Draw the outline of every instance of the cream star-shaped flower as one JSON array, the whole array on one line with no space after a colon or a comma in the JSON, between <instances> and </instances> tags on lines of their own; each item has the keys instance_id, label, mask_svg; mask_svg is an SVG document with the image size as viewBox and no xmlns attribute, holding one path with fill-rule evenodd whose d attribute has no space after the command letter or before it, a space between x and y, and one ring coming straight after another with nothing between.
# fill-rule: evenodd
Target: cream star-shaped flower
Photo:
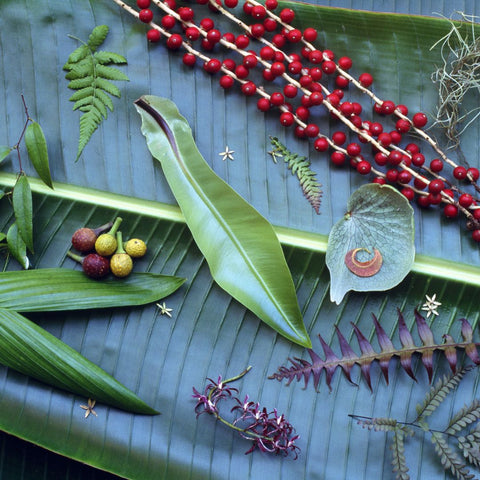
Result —
<instances>
[{"instance_id":1,"label":"cream star-shaped flower","mask_svg":"<svg viewBox=\"0 0 480 480\"><path fill-rule=\"evenodd\" d=\"M86 418L91 414L92 414L97 417L97 413L94 411L94 407L96 403L96 400L93 400L89 398L88 400L88 404L86 405L80 405L81 408L85 410L85 413L84 418Z\"/></svg>"},{"instance_id":2,"label":"cream star-shaped flower","mask_svg":"<svg viewBox=\"0 0 480 480\"><path fill-rule=\"evenodd\" d=\"M438 308L441 304L441 302L436 301L436 294L435 294L431 297L427 295L426 296L426 301L422 306L422 310L427 311L427 318L432 314L438 316L439 314L437 310Z\"/></svg>"},{"instance_id":3,"label":"cream star-shaped flower","mask_svg":"<svg viewBox=\"0 0 480 480\"><path fill-rule=\"evenodd\" d=\"M158 303L156 305L160 310L160 314L162 315L166 315L170 317L172 317L171 313L169 313L173 310L171 308L167 308L167 307L164 301L162 304Z\"/></svg>"},{"instance_id":4,"label":"cream star-shaped flower","mask_svg":"<svg viewBox=\"0 0 480 480\"><path fill-rule=\"evenodd\" d=\"M219 155L222 156L222 160L224 161L228 159L230 160L234 160L233 153L234 155L235 151L229 149L228 145L227 145L224 152L220 152Z\"/></svg>"}]
</instances>

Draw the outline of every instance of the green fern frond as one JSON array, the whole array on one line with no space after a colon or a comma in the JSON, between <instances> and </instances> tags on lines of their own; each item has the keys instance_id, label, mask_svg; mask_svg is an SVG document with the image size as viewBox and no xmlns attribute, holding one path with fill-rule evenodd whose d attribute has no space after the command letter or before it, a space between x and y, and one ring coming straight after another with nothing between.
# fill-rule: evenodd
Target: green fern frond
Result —
<instances>
[{"instance_id":1,"label":"green fern frond","mask_svg":"<svg viewBox=\"0 0 480 480\"><path fill-rule=\"evenodd\" d=\"M451 376L446 376L441 379L433 386L431 388L429 392L426 396L422 404L418 404L416 407L417 415L417 421L420 422L432 414L450 392L457 387L466 372L472 368L466 367Z\"/></svg>"},{"instance_id":2,"label":"green fern frond","mask_svg":"<svg viewBox=\"0 0 480 480\"><path fill-rule=\"evenodd\" d=\"M303 193L318 215L321 202L322 193L321 184L316 180L316 175L310 168L311 162L307 160L305 156L300 156L291 152L275 137L270 136L270 140L274 149L269 152L275 162L277 157L283 158L288 167L291 171L293 175L296 175L300 183Z\"/></svg>"},{"instance_id":3,"label":"green fern frond","mask_svg":"<svg viewBox=\"0 0 480 480\"><path fill-rule=\"evenodd\" d=\"M112 64L126 64L126 59L119 54L96 50L102 45L106 38L109 30L106 25L101 25L94 28L90 35L87 43L77 39L83 44L71 53L63 68L67 72L65 78L70 81L68 85L71 90L76 90L69 100L74 102L73 109L82 112L80 119L80 131L76 161L77 161L91 137L103 120L107 118L108 110L113 111L113 103L110 96L120 97L121 93L119 88L110 81L129 81L128 77L122 72L116 68L107 65Z\"/></svg>"},{"instance_id":4,"label":"green fern frond","mask_svg":"<svg viewBox=\"0 0 480 480\"><path fill-rule=\"evenodd\" d=\"M466 406L459 411L451 420L449 425L445 431L445 433L450 434L454 434L460 432L468 426L476 422L480 419L480 400L475 399L470 405Z\"/></svg>"},{"instance_id":5,"label":"green fern frond","mask_svg":"<svg viewBox=\"0 0 480 480\"><path fill-rule=\"evenodd\" d=\"M439 456L442 464L445 470L450 470L453 475L459 480L471 480L475 478L475 476L469 472L462 460L449 446L445 435L438 432L432 432L431 439L436 452Z\"/></svg>"},{"instance_id":6,"label":"green fern frond","mask_svg":"<svg viewBox=\"0 0 480 480\"><path fill-rule=\"evenodd\" d=\"M409 469L406 463L405 451L404 444L405 432L402 428L398 428L394 431L392 443L390 447L392 451L393 455L392 460L392 467L393 471L396 475L396 480L409 480L410 478L408 473Z\"/></svg>"},{"instance_id":7,"label":"green fern frond","mask_svg":"<svg viewBox=\"0 0 480 480\"><path fill-rule=\"evenodd\" d=\"M360 426L369 430L378 431L385 431L383 432L391 431L395 431L400 427L396 419L390 418L384 418L380 417L376 418L364 417L353 415L350 416L355 419Z\"/></svg>"},{"instance_id":8,"label":"green fern frond","mask_svg":"<svg viewBox=\"0 0 480 480\"><path fill-rule=\"evenodd\" d=\"M458 437L458 445L464 456L470 464L475 465L478 469L480 466L480 431L476 430L465 436Z\"/></svg>"}]
</instances>

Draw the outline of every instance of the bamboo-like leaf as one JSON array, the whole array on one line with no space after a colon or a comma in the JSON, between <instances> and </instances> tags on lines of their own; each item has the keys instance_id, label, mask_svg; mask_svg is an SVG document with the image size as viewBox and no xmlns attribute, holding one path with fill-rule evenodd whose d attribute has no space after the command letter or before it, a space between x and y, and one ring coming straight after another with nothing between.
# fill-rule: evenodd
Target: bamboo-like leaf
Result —
<instances>
[{"instance_id":1,"label":"bamboo-like leaf","mask_svg":"<svg viewBox=\"0 0 480 480\"><path fill-rule=\"evenodd\" d=\"M19 176L13 190L12 199L13 207L18 231L27 248L32 252L34 251L33 242L33 215L32 196L30 187L27 176L22 173Z\"/></svg>"},{"instance_id":2,"label":"bamboo-like leaf","mask_svg":"<svg viewBox=\"0 0 480 480\"><path fill-rule=\"evenodd\" d=\"M132 392L117 381L110 375L61 341L18 313L0 307L0 363L31 377L35 378L53 386L126 410L136 413L149 414L157 414L158 412L146 404Z\"/></svg>"},{"instance_id":3,"label":"bamboo-like leaf","mask_svg":"<svg viewBox=\"0 0 480 480\"><path fill-rule=\"evenodd\" d=\"M9 154L12 150L12 148L8 146L0 145L0 162L4 160Z\"/></svg>"},{"instance_id":4,"label":"bamboo-like leaf","mask_svg":"<svg viewBox=\"0 0 480 480\"><path fill-rule=\"evenodd\" d=\"M448 359L452 372L455 373L457 360L456 348L462 348L475 364L480 364L476 345L469 334L469 328L465 326L466 319L462 319L463 325L462 331L463 341L456 343L452 340L445 343L436 343L433 339L433 334L422 316L415 310L415 317L419 335L423 342L422 346L416 346L407 328L402 315L399 310L399 335L402 347L396 349L373 314L376 332L381 351L377 352L358 328L352 324L362 355L357 355L347 342L345 338L337 328L337 334L343 355L341 359L336 356L321 336L318 334L325 356L324 360L312 350L308 350L312 362L298 358L289 358L291 367L280 366L277 371L269 377L280 381L286 379L288 385L295 379L299 382L303 377L306 388L311 377L313 377L314 388L318 389L322 371L326 371L326 382L329 389L333 374L337 367L341 368L347 379L351 381L351 371L354 364L358 364L370 390L371 388L370 369L374 361L378 361L385 379L388 383L388 364L394 356L398 356L404 369L411 378L415 379L411 366L412 355L416 353L430 360L423 362L431 381L433 369L432 356L434 351L443 352ZM432 388L432 393L422 411L422 416L426 411L432 413L440 391L448 393L448 387L453 388L465 372L465 368L450 379L445 380L446 384L438 386Z\"/></svg>"},{"instance_id":5,"label":"bamboo-like leaf","mask_svg":"<svg viewBox=\"0 0 480 480\"><path fill-rule=\"evenodd\" d=\"M211 170L198 151L187 123L170 100L147 95L136 101L136 107L142 118L142 130L152 155L160 161L166 178L185 217L186 221L199 248L207 260L213 277L220 286L283 336L303 346L312 346L304 326L293 282L279 243L271 224Z\"/></svg>"},{"instance_id":6,"label":"bamboo-like leaf","mask_svg":"<svg viewBox=\"0 0 480 480\"><path fill-rule=\"evenodd\" d=\"M0 308L7 308L21 312L46 311L59 311L117 307L148 304L159 300L169 295L179 288L184 282L185 278L149 273L134 273L123 279L105 279L100 281L92 280L81 272L64 268L51 268L49 269L34 269L26 271L12 271L0 273Z\"/></svg>"},{"instance_id":7,"label":"bamboo-like leaf","mask_svg":"<svg viewBox=\"0 0 480 480\"><path fill-rule=\"evenodd\" d=\"M18 228L16 223L13 223L9 228L6 235L7 243L9 251L13 257L17 260L24 269L28 269L29 265L29 260L26 253L26 247L25 243L19 233Z\"/></svg>"},{"instance_id":8,"label":"bamboo-like leaf","mask_svg":"<svg viewBox=\"0 0 480 480\"><path fill-rule=\"evenodd\" d=\"M49 160L46 140L41 126L36 122L31 122L28 126L25 132L25 142L30 160L39 176L45 184L51 188L53 188L49 164Z\"/></svg>"}]
</instances>

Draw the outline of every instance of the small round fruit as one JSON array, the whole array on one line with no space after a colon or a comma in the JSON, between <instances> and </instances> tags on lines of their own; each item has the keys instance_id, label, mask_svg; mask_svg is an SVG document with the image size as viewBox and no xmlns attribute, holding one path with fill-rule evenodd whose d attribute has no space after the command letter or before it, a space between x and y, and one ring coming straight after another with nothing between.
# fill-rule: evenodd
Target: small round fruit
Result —
<instances>
[{"instance_id":1,"label":"small round fruit","mask_svg":"<svg viewBox=\"0 0 480 480\"><path fill-rule=\"evenodd\" d=\"M115 253L117 247L117 243L116 238L112 235L107 233L99 236L95 243L95 249L98 254L104 256L109 256Z\"/></svg>"},{"instance_id":2,"label":"small round fruit","mask_svg":"<svg viewBox=\"0 0 480 480\"><path fill-rule=\"evenodd\" d=\"M85 274L89 277L95 279L99 279L105 277L110 271L110 262L107 258L96 253L91 253L85 257L82 263L82 268Z\"/></svg>"},{"instance_id":3,"label":"small round fruit","mask_svg":"<svg viewBox=\"0 0 480 480\"><path fill-rule=\"evenodd\" d=\"M127 254L134 258L139 258L144 256L147 250L147 247L144 241L136 238L127 241L124 247Z\"/></svg>"},{"instance_id":4,"label":"small round fruit","mask_svg":"<svg viewBox=\"0 0 480 480\"><path fill-rule=\"evenodd\" d=\"M133 262L131 257L126 253L115 253L110 260L110 269L113 274L117 277L122 278L128 276L131 272L133 268Z\"/></svg>"},{"instance_id":5,"label":"small round fruit","mask_svg":"<svg viewBox=\"0 0 480 480\"><path fill-rule=\"evenodd\" d=\"M97 234L93 230L89 228L81 228L76 230L71 239L72 245L76 250L83 253L92 251L94 249L97 238Z\"/></svg>"}]
</instances>

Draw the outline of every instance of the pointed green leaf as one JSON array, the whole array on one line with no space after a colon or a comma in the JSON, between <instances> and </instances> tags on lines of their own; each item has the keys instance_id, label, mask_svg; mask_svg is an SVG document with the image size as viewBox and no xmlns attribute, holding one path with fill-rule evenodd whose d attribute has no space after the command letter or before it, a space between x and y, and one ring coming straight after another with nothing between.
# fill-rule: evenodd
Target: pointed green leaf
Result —
<instances>
[{"instance_id":1,"label":"pointed green leaf","mask_svg":"<svg viewBox=\"0 0 480 480\"><path fill-rule=\"evenodd\" d=\"M29 261L26 252L26 247L25 243L19 233L18 228L16 223L13 223L8 229L6 238L9 251L13 257L17 260L24 269L28 269L29 265Z\"/></svg>"},{"instance_id":2,"label":"pointed green leaf","mask_svg":"<svg viewBox=\"0 0 480 480\"><path fill-rule=\"evenodd\" d=\"M363 291L382 291L390 289L402 281L412 268L415 254L413 210L405 196L389 185L368 184L359 188L349 199L345 215L332 229L329 236L326 258L326 263L330 271L331 278L330 299L339 304L348 290ZM381 264L378 271L363 273L370 265L376 263L377 259ZM361 269L348 268L349 261L355 263ZM380 257L374 255L375 251L379 252Z\"/></svg>"},{"instance_id":3,"label":"pointed green leaf","mask_svg":"<svg viewBox=\"0 0 480 480\"><path fill-rule=\"evenodd\" d=\"M92 280L81 272L63 268L52 268L48 269L35 269L23 271L0 272L0 307L16 310L21 312L44 311L74 310L141 305L157 301L171 294L183 284L186 279L178 277L148 273L133 273L124 279L105 279L101 281Z\"/></svg>"},{"instance_id":4,"label":"pointed green leaf","mask_svg":"<svg viewBox=\"0 0 480 480\"><path fill-rule=\"evenodd\" d=\"M97 75L101 77L109 80L124 81L129 81L129 77L118 69L113 67L106 66L102 64L96 64L96 69Z\"/></svg>"},{"instance_id":5,"label":"pointed green leaf","mask_svg":"<svg viewBox=\"0 0 480 480\"><path fill-rule=\"evenodd\" d=\"M157 414L158 412L149 406L136 395L117 381L113 377L54 336L49 333L18 313L0 307L0 363L22 373L51 385L131 412L145 414Z\"/></svg>"},{"instance_id":6,"label":"pointed green leaf","mask_svg":"<svg viewBox=\"0 0 480 480\"><path fill-rule=\"evenodd\" d=\"M99 25L94 28L91 33L88 40L88 47L94 52L105 40L107 36L110 28L106 25Z\"/></svg>"},{"instance_id":7,"label":"pointed green leaf","mask_svg":"<svg viewBox=\"0 0 480 480\"><path fill-rule=\"evenodd\" d=\"M187 122L179 113L175 105L169 100L152 96L144 96L136 102L136 108L142 118L142 130L152 155L161 162L164 173L196 242L208 262L213 277L222 288L252 311L261 319L288 339L307 347L311 345L298 304L294 285L278 240L273 229L266 219L262 216L211 170L197 149Z\"/></svg>"},{"instance_id":8,"label":"pointed green leaf","mask_svg":"<svg viewBox=\"0 0 480 480\"><path fill-rule=\"evenodd\" d=\"M33 229L32 196L30 186L26 175L22 173L19 176L13 190L12 200L18 232L28 249L33 253Z\"/></svg>"},{"instance_id":9,"label":"pointed green leaf","mask_svg":"<svg viewBox=\"0 0 480 480\"><path fill-rule=\"evenodd\" d=\"M42 128L37 122L31 122L28 126L25 133L25 142L30 160L39 176L45 184L51 188L53 187L50 171L48 153L46 141Z\"/></svg>"},{"instance_id":10,"label":"pointed green leaf","mask_svg":"<svg viewBox=\"0 0 480 480\"><path fill-rule=\"evenodd\" d=\"M0 145L0 162L4 160L9 154L12 150L12 148L8 146Z\"/></svg>"}]
</instances>

